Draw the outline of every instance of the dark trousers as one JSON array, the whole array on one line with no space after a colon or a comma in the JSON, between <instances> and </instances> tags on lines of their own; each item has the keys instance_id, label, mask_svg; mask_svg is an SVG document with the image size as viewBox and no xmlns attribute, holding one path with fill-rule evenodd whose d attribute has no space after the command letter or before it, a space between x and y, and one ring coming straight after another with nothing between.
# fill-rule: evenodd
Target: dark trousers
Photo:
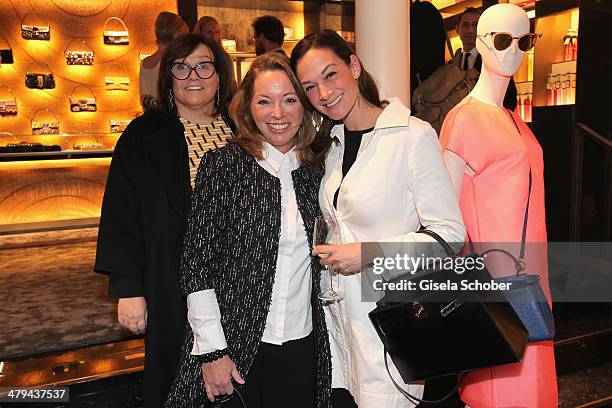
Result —
<instances>
[{"instance_id":1,"label":"dark trousers","mask_svg":"<svg viewBox=\"0 0 612 408\"><path fill-rule=\"evenodd\" d=\"M349 391L343 388L334 388L332 391L332 398L331 396L332 404L332 408L358 408L358 407Z\"/></svg>"},{"instance_id":2,"label":"dark trousers","mask_svg":"<svg viewBox=\"0 0 612 408\"><path fill-rule=\"evenodd\" d=\"M311 408L315 406L314 336L311 334L305 338L287 342L280 346L265 343L261 343L253 364L248 375L245 379L245 384L240 391L248 408ZM239 401L235 396L231 401L223 405L223 408L242 408Z\"/></svg>"}]
</instances>

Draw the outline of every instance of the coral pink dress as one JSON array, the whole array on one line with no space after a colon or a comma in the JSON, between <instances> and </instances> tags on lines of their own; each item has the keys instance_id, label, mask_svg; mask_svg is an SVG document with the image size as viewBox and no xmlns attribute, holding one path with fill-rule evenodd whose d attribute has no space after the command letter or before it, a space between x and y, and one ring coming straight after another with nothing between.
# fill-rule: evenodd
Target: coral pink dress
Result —
<instances>
[{"instance_id":1,"label":"coral pink dress","mask_svg":"<svg viewBox=\"0 0 612 408\"><path fill-rule=\"evenodd\" d=\"M440 141L443 148L460 156L473 171L473 175L464 174L461 191L460 206L469 237L475 242L491 243L520 242L529 190L529 170L532 174L532 187L530 199L526 240L528 244L526 253L527 273L539 275L544 292L549 296L546 247L542 244L547 241L545 218L543 168L543 156L541 147L531 131L518 115L503 108L484 103L469 95L447 115L440 133ZM461 399L472 408L546 408L559 406L553 346L552 340L528 344L522 362L474 371L467 376L460 391ZM508 271L502 272L490 270L494 276L507 275Z\"/></svg>"}]
</instances>

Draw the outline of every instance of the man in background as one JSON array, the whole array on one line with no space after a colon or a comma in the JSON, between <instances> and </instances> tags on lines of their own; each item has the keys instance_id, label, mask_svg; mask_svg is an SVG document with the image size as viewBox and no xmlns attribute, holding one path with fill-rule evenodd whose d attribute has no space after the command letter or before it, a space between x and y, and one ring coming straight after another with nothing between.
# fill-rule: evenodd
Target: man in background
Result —
<instances>
[{"instance_id":1,"label":"man in background","mask_svg":"<svg viewBox=\"0 0 612 408\"><path fill-rule=\"evenodd\" d=\"M456 29L462 43L462 48L458 49L450 62L464 71L475 69L480 72L482 65L482 60L476 47L477 31L477 27L478 21L482 12L478 8L468 7L459 17ZM514 111L517 105L517 89L514 81L511 77L504 99L504 107Z\"/></svg>"},{"instance_id":2,"label":"man in background","mask_svg":"<svg viewBox=\"0 0 612 408\"><path fill-rule=\"evenodd\" d=\"M277 52L282 54L288 58L282 47L284 39L284 28L282 23L277 17L267 15L256 18L252 24L254 31L253 39L255 43L256 53L258 56L268 52Z\"/></svg>"}]
</instances>

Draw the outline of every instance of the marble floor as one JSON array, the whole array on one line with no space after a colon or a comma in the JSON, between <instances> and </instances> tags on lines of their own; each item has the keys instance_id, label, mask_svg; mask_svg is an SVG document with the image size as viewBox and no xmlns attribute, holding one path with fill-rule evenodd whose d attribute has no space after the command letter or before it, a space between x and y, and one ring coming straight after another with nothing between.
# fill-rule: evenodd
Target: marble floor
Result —
<instances>
[{"instance_id":1,"label":"marble floor","mask_svg":"<svg viewBox=\"0 0 612 408\"><path fill-rule=\"evenodd\" d=\"M2 329L0 333L0 361L91 345L116 341L133 337L116 324L116 304L107 297L107 278L92 271L95 256L97 228L86 229L11 235L0 235L0 309L2 313Z\"/></svg>"}]
</instances>

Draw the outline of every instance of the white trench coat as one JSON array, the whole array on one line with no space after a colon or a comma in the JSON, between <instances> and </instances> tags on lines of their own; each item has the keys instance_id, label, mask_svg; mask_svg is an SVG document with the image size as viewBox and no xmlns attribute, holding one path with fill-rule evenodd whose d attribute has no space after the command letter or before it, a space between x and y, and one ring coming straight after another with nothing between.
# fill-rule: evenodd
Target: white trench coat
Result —
<instances>
[{"instance_id":1,"label":"white trench coat","mask_svg":"<svg viewBox=\"0 0 612 408\"><path fill-rule=\"evenodd\" d=\"M380 241L394 242L431 241L428 236L413 233L422 225L436 232L448 242L464 242L465 232L455 192L443 160L440 146L435 132L429 124L410 116L410 110L394 97L379 117L373 131L363 135L356 161L342 181L342 162L344 147L343 125L335 125L330 136L337 138L340 143L333 143L325 161L326 172L321 185L319 201L323 214L334 217L339 225L342 243ZM385 369L382 344L367 315L377 305L361 300L361 273L350 276L340 276L334 280L346 297L339 303L325 307L332 357L332 383L334 388L347 388L360 408L401 408L413 406L392 384ZM417 397L422 397L423 387L418 384L403 387ZM397 383L404 384L393 365L391 370ZM329 275L322 273L322 285L329 288ZM333 206L333 196L340 186L336 210Z\"/></svg>"}]
</instances>

